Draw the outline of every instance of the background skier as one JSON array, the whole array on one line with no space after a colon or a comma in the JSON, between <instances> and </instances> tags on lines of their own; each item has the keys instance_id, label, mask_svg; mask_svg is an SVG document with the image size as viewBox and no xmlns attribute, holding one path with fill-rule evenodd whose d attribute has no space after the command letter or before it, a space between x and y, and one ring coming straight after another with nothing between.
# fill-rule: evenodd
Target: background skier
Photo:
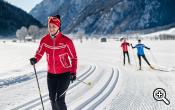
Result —
<instances>
[{"instance_id":1,"label":"background skier","mask_svg":"<svg viewBox=\"0 0 175 110\"><path fill-rule=\"evenodd\" d=\"M143 58L150 67L152 69L154 69L149 62L146 57L144 52L144 48L145 48L149 50L151 49L140 42L142 41L139 39L138 42L138 44L134 46L131 44L132 48L137 48L137 54L139 61L139 70L143 69L141 67L141 56Z\"/></svg>"},{"instance_id":2,"label":"background skier","mask_svg":"<svg viewBox=\"0 0 175 110\"><path fill-rule=\"evenodd\" d=\"M123 65L125 65L125 54L126 54L128 58L128 62L130 65L130 59L128 49L129 44L130 45L126 40L126 38L123 38L123 41L121 45L123 52Z\"/></svg>"}]
</instances>

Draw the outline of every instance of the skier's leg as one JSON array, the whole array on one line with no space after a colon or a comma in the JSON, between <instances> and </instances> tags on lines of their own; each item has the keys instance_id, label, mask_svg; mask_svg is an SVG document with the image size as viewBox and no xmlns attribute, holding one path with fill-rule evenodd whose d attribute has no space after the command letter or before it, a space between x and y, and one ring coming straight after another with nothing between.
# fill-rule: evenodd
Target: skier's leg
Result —
<instances>
[{"instance_id":1,"label":"skier's leg","mask_svg":"<svg viewBox=\"0 0 175 110\"><path fill-rule=\"evenodd\" d=\"M139 68L141 71L141 57L142 56L138 55L139 63Z\"/></svg>"},{"instance_id":2,"label":"skier's leg","mask_svg":"<svg viewBox=\"0 0 175 110\"><path fill-rule=\"evenodd\" d=\"M126 53L128 58L128 62L130 65L130 61L129 52Z\"/></svg>"},{"instance_id":3,"label":"skier's leg","mask_svg":"<svg viewBox=\"0 0 175 110\"><path fill-rule=\"evenodd\" d=\"M150 65L150 64L145 55L142 56L144 60L145 60L148 65Z\"/></svg>"},{"instance_id":4,"label":"skier's leg","mask_svg":"<svg viewBox=\"0 0 175 110\"><path fill-rule=\"evenodd\" d=\"M49 94L49 98L51 102L52 110L57 110L55 102L56 98L56 91L57 85L57 81L55 77L55 76L50 73L48 73L47 77L47 81Z\"/></svg>"},{"instance_id":5,"label":"skier's leg","mask_svg":"<svg viewBox=\"0 0 175 110\"><path fill-rule=\"evenodd\" d=\"M67 107L65 101L65 97L66 93L63 93L68 89L70 82L70 73L64 73L60 75L59 78L59 87L56 89L58 89L57 92L57 97L56 102L57 108L60 108L57 110L67 110Z\"/></svg>"},{"instance_id":6,"label":"skier's leg","mask_svg":"<svg viewBox=\"0 0 175 110\"><path fill-rule=\"evenodd\" d=\"M153 68L150 64L145 55L142 56L143 58L150 67L150 68L154 69Z\"/></svg>"},{"instance_id":7,"label":"skier's leg","mask_svg":"<svg viewBox=\"0 0 175 110\"><path fill-rule=\"evenodd\" d=\"M51 101L52 110L57 110L56 103L55 101Z\"/></svg>"},{"instance_id":8,"label":"skier's leg","mask_svg":"<svg viewBox=\"0 0 175 110\"><path fill-rule=\"evenodd\" d=\"M123 65L125 65L125 52L123 50Z\"/></svg>"}]
</instances>

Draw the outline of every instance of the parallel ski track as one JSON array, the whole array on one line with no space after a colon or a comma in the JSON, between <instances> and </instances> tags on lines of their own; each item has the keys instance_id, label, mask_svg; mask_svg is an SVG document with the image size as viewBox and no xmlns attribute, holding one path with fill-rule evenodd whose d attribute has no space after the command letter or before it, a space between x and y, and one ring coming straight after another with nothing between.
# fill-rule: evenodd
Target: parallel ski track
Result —
<instances>
[{"instance_id":1,"label":"parallel ski track","mask_svg":"<svg viewBox=\"0 0 175 110\"><path fill-rule=\"evenodd\" d=\"M115 71L112 67L112 72L108 80L105 84L98 92L94 94L90 97L84 102L79 105L79 106L74 109L77 110L95 110L95 108L101 104L111 93L115 87L117 83L119 77L119 73L118 69L116 73ZM104 92L105 91L107 92Z\"/></svg>"},{"instance_id":2,"label":"parallel ski track","mask_svg":"<svg viewBox=\"0 0 175 110\"><path fill-rule=\"evenodd\" d=\"M1 87L12 85L17 83L18 81L18 85L20 83L24 83L22 82L30 80L34 78L35 78L35 74L31 72L26 74L25 74L21 76L13 77L15 78L11 77L13 78L1 79L0 82L0 88L3 88ZM46 72L48 71L38 71L37 74L38 74L38 78L42 78L46 76L41 73ZM32 75L27 75L30 74Z\"/></svg>"},{"instance_id":3,"label":"parallel ski track","mask_svg":"<svg viewBox=\"0 0 175 110\"><path fill-rule=\"evenodd\" d=\"M109 78L105 84L98 92L94 94L85 101L80 104L80 105L75 108L75 110L95 110L95 108L99 106L111 93L114 89L117 83L119 76L119 70L115 71L113 67L112 69L112 73L111 73ZM17 107L11 110L28 110L41 105L40 98L35 98L37 99L31 100L31 101ZM79 79L84 80L88 77L95 71L96 67L91 65L90 67L85 73L78 77ZM45 102L49 100L48 95L49 94L47 94L43 96L43 102ZM77 82L75 83L71 86L69 87L69 91L70 90L79 84L81 82Z\"/></svg>"},{"instance_id":4,"label":"parallel ski track","mask_svg":"<svg viewBox=\"0 0 175 110\"><path fill-rule=\"evenodd\" d=\"M10 110L28 110L40 105L41 104L40 99L39 97L35 99L23 104L12 109ZM95 71L96 67L97 66L94 66L90 65L89 69L82 74L82 75L78 77L78 79L83 80L84 80L88 77ZM48 94L46 94L42 96L43 100L43 102L45 102L49 100ZM70 86L68 90L70 90L76 86L80 83L82 82L76 82L74 83Z\"/></svg>"}]
</instances>

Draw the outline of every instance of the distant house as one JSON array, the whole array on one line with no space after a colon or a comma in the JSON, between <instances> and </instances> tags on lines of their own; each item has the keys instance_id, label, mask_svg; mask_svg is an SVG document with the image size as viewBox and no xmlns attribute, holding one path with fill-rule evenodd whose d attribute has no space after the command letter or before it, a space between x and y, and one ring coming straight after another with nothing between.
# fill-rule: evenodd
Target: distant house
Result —
<instances>
[{"instance_id":1,"label":"distant house","mask_svg":"<svg viewBox=\"0 0 175 110\"><path fill-rule=\"evenodd\" d=\"M102 37L101 40L101 42L107 42L107 38L106 37Z\"/></svg>"},{"instance_id":2,"label":"distant house","mask_svg":"<svg viewBox=\"0 0 175 110\"><path fill-rule=\"evenodd\" d=\"M25 38L26 41L32 41L32 36L27 35Z\"/></svg>"},{"instance_id":3,"label":"distant house","mask_svg":"<svg viewBox=\"0 0 175 110\"><path fill-rule=\"evenodd\" d=\"M11 40L13 41L11 42L17 42L17 39L15 38Z\"/></svg>"}]
</instances>

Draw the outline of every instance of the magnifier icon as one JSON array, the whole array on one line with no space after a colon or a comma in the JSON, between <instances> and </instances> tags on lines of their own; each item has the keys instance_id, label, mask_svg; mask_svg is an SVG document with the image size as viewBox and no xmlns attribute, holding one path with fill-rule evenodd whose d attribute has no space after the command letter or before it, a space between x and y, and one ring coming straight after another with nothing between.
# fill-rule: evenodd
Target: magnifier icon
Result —
<instances>
[{"instance_id":1,"label":"magnifier icon","mask_svg":"<svg viewBox=\"0 0 175 110\"><path fill-rule=\"evenodd\" d=\"M153 92L153 98L157 101L162 101L167 105L171 104L170 103L170 102L166 97L166 93L165 89L161 88L156 88Z\"/></svg>"}]
</instances>

